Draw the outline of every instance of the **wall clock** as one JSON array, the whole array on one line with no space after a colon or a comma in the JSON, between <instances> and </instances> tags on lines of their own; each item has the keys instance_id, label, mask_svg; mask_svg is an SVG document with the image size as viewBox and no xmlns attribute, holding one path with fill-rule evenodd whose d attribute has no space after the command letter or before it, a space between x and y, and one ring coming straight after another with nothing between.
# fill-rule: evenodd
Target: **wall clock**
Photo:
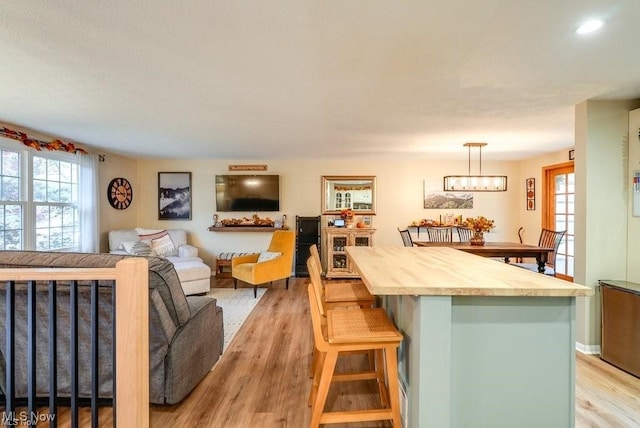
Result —
<instances>
[{"instance_id":1,"label":"wall clock","mask_svg":"<svg viewBox=\"0 0 640 428\"><path fill-rule=\"evenodd\" d=\"M131 204L133 195L132 194L132 187L129 181L125 178L119 177L120 178L115 178L109 183L107 193L108 200L111 206L116 209L126 209Z\"/></svg>"}]
</instances>

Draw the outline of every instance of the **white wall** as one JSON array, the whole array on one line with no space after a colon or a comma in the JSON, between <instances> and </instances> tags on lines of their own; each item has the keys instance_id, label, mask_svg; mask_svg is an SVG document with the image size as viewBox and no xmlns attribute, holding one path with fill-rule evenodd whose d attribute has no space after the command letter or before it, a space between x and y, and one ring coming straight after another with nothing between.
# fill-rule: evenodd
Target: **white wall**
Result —
<instances>
[{"instance_id":1,"label":"white wall","mask_svg":"<svg viewBox=\"0 0 640 428\"><path fill-rule=\"evenodd\" d=\"M132 228L136 226L138 211L144 209L141 200L140 187L138 182L137 161L133 159L108 153L105 153L104 161L98 163L99 171L100 207L100 252L108 252L108 232L112 230ZM112 179L117 177L124 177L132 184L133 192L133 197L132 202L128 208L123 210L114 209L108 202L107 197L107 191L108 185Z\"/></svg>"},{"instance_id":2,"label":"white wall","mask_svg":"<svg viewBox=\"0 0 640 428\"><path fill-rule=\"evenodd\" d=\"M568 162L568 149L521 161L519 165L519 177L518 184L522 193L522 197L518 205L517 215L521 226L524 228L523 233L523 242L530 244L537 244L541 230L542 218L543 191L542 184L542 168ZM525 180L530 177L535 178L536 203L535 210L526 210L525 193Z\"/></svg>"},{"instance_id":3,"label":"white wall","mask_svg":"<svg viewBox=\"0 0 640 428\"><path fill-rule=\"evenodd\" d=\"M374 218L374 226L377 230L374 245L391 246L403 245L396 227L405 227L413 221L423 218L437 218L448 210L426 210L422 208L423 190L423 180L427 180L431 189L441 190L443 175L467 172L467 161L391 160L257 160L249 162L245 160L175 160L142 159L138 161L137 183L134 187L137 215L137 225L146 227L183 228L189 232L189 239L202 249L203 260L213 266L216 253L224 251L254 251L262 249L267 245L270 235L265 233L229 232L210 232L206 229L212 224L212 216L216 212L214 192L214 178L216 174L227 174L229 164L267 164L269 174L279 174L281 178L281 213L258 213L264 217L269 215L273 218L287 213L289 227L295 227L295 215L308 216L320 215L321 205L321 175L373 175L377 177L377 214ZM473 210L460 210L454 213L466 216L484 215L495 220L497 228L486 236L489 241L516 240L519 221L516 207L524 199L524 182L518 179L518 162L483 162L483 171L487 174L506 174L509 178L509 191L500 193L475 193ZM158 221L157 216L157 172L192 172L192 221ZM249 216L254 213L218 213L221 218L245 215Z\"/></svg>"},{"instance_id":4,"label":"white wall","mask_svg":"<svg viewBox=\"0 0 640 428\"><path fill-rule=\"evenodd\" d=\"M626 175L627 179L625 184L628 191L629 208L628 209L628 225L627 260L627 271L626 280L638 283L640 283L640 217L634 217L632 214L633 197L632 184L633 172L640 169L640 109L629 112L629 156L628 163L629 167Z\"/></svg>"},{"instance_id":5,"label":"white wall","mask_svg":"<svg viewBox=\"0 0 640 428\"><path fill-rule=\"evenodd\" d=\"M627 186L629 122L629 111L639 106L639 101L587 101L576 106L575 128L576 132L575 167L576 176L575 271L575 282L596 288L599 279L619 279L627 273L627 237L628 193ZM576 340L587 346L597 346L600 342L600 319L599 294L592 297L578 299L576 314Z\"/></svg>"}]
</instances>

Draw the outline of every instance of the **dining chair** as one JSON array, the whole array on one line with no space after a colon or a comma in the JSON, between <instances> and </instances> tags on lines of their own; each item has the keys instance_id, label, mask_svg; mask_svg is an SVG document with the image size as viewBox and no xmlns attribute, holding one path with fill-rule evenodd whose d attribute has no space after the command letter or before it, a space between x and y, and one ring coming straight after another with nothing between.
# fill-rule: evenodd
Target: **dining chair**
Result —
<instances>
[{"instance_id":1,"label":"dining chair","mask_svg":"<svg viewBox=\"0 0 640 428\"><path fill-rule=\"evenodd\" d=\"M428 226L426 227L430 243L431 242L452 242L452 227L448 226L444 227L438 226Z\"/></svg>"},{"instance_id":2,"label":"dining chair","mask_svg":"<svg viewBox=\"0 0 640 428\"><path fill-rule=\"evenodd\" d=\"M469 242L471 237L473 236L473 229L466 227L460 226L456 226L456 229L458 234L459 242Z\"/></svg>"},{"instance_id":3,"label":"dining chair","mask_svg":"<svg viewBox=\"0 0 640 428\"><path fill-rule=\"evenodd\" d=\"M401 236L403 243L405 247L413 247L413 242L412 238L408 229L401 230L399 227L398 230Z\"/></svg>"},{"instance_id":4,"label":"dining chair","mask_svg":"<svg viewBox=\"0 0 640 428\"><path fill-rule=\"evenodd\" d=\"M519 238L519 242L522 244L523 243L523 239L522 232L524 231L524 227L520 227L517 233ZM517 263L523 263L524 261L522 257L519 257L515 259Z\"/></svg>"},{"instance_id":5,"label":"dining chair","mask_svg":"<svg viewBox=\"0 0 640 428\"><path fill-rule=\"evenodd\" d=\"M546 248L554 248L553 252L549 253L546 262L544 274L551 276L556 276L555 265L557 251L566 232L566 230L560 231L556 231L543 228L539 237L538 246ZM527 269L538 273L538 267L537 263L513 263L514 266Z\"/></svg>"},{"instance_id":6,"label":"dining chair","mask_svg":"<svg viewBox=\"0 0 640 428\"><path fill-rule=\"evenodd\" d=\"M318 356L309 397L311 408L311 420L309 426L315 428L321 424L383 420L391 420L394 427L401 427L397 357L397 350L402 340L402 335L395 327L388 317L385 310L381 308L351 309L338 309L325 311L321 299L322 287L316 277L309 280L308 293L314 341L314 348ZM334 382L357 381L376 380L382 408L341 411L324 411L330 386ZM364 371L344 373L335 373L336 363L339 355L372 350L375 356L375 366Z\"/></svg>"}]
</instances>

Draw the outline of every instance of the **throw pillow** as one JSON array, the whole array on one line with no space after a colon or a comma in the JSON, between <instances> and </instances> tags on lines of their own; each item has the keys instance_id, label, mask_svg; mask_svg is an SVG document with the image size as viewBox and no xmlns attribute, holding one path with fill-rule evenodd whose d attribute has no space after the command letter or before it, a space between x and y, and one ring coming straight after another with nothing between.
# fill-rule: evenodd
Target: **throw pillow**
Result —
<instances>
[{"instance_id":1,"label":"throw pillow","mask_svg":"<svg viewBox=\"0 0 640 428\"><path fill-rule=\"evenodd\" d=\"M161 237L151 240L151 247L158 255L162 256L166 256L175 255L175 247L169 235L166 234Z\"/></svg>"},{"instance_id":2,"label":"throw pillow","mask_svg":"<svg viewBox=\"0 0 640 428\"><path fill-rule=\"evenodd\" d=\"M155 256L156 254L148 244L142 241L137 241L133 242L122 242L122 248L129 254L141 256Z\"/></svg>"},{"instance_id":3,"label":"throw pillow","mask_svg":"<svg viewBox=\"0 0 640 428\"><path fill-rule=\"evenodd\" d=\"M135 229L139 236L140 235L147 235L159 233L164 231L166 229L153 229L139 228L135 228Z\"/></svg>"},{"instance_id":4,"label":"throw pillow","mask_svg":"<svg viewBox=\"0 0 640 428\"><path fill-rule=\"evenodd\" d=\"M157 231L152 231L152 233L140 234L140 232L138 232L138 236L141 240L147 242L150 246L152 240L164 237L164 236L168 236L168 232L165 230L161 230ZM139 229L142 230L144 229Z\"/></svg>"},{"instance_id":5,"label":"throw pillow","mask_svg":"<svg viewBox=\"0 0 640 428\"><path fill-rule=\"evenodd\" d=\"M262 252L261 252L258 258L257 263L263 262L267 261L272 260L282 255L282 253L278 252L274 252L264 251Z\"/></svg>"}]
</instances>

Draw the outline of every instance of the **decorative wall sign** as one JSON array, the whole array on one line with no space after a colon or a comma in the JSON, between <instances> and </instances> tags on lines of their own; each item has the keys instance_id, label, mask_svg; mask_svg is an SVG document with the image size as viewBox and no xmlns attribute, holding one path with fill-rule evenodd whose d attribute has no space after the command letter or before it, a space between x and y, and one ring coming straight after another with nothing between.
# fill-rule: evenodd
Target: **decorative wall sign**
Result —
<instances>
[{"instance_id":1,"label":"decorative wall sign","mask_svg":"<svg viewBox=\"0 0 640 428\"><path fill-rule=\"evenodd\" d=\"M158 220L191 220L191 172L158 172L158 199L159 203Z\"/></svg>"},{"instance_id":2,"label":"decorative wall sign","mask_svg":"<svg viewBox=\"0 0 640 428\"><path fill-rule=\"evenodd\" d=\"M526 204L527 210L535 210L535 178L527 178L526 181Z\"/></svg>"},{"instance_id":3,"label":"decorative wall sign","mask_svg":"<svg viewBox=\"0 0 640 428\"><path fill-rule=\"evenodd\" d=\"M267 165L229 165L229 168L228 166L229 171L267 171Z\"/></svg>"}]
</instances>

